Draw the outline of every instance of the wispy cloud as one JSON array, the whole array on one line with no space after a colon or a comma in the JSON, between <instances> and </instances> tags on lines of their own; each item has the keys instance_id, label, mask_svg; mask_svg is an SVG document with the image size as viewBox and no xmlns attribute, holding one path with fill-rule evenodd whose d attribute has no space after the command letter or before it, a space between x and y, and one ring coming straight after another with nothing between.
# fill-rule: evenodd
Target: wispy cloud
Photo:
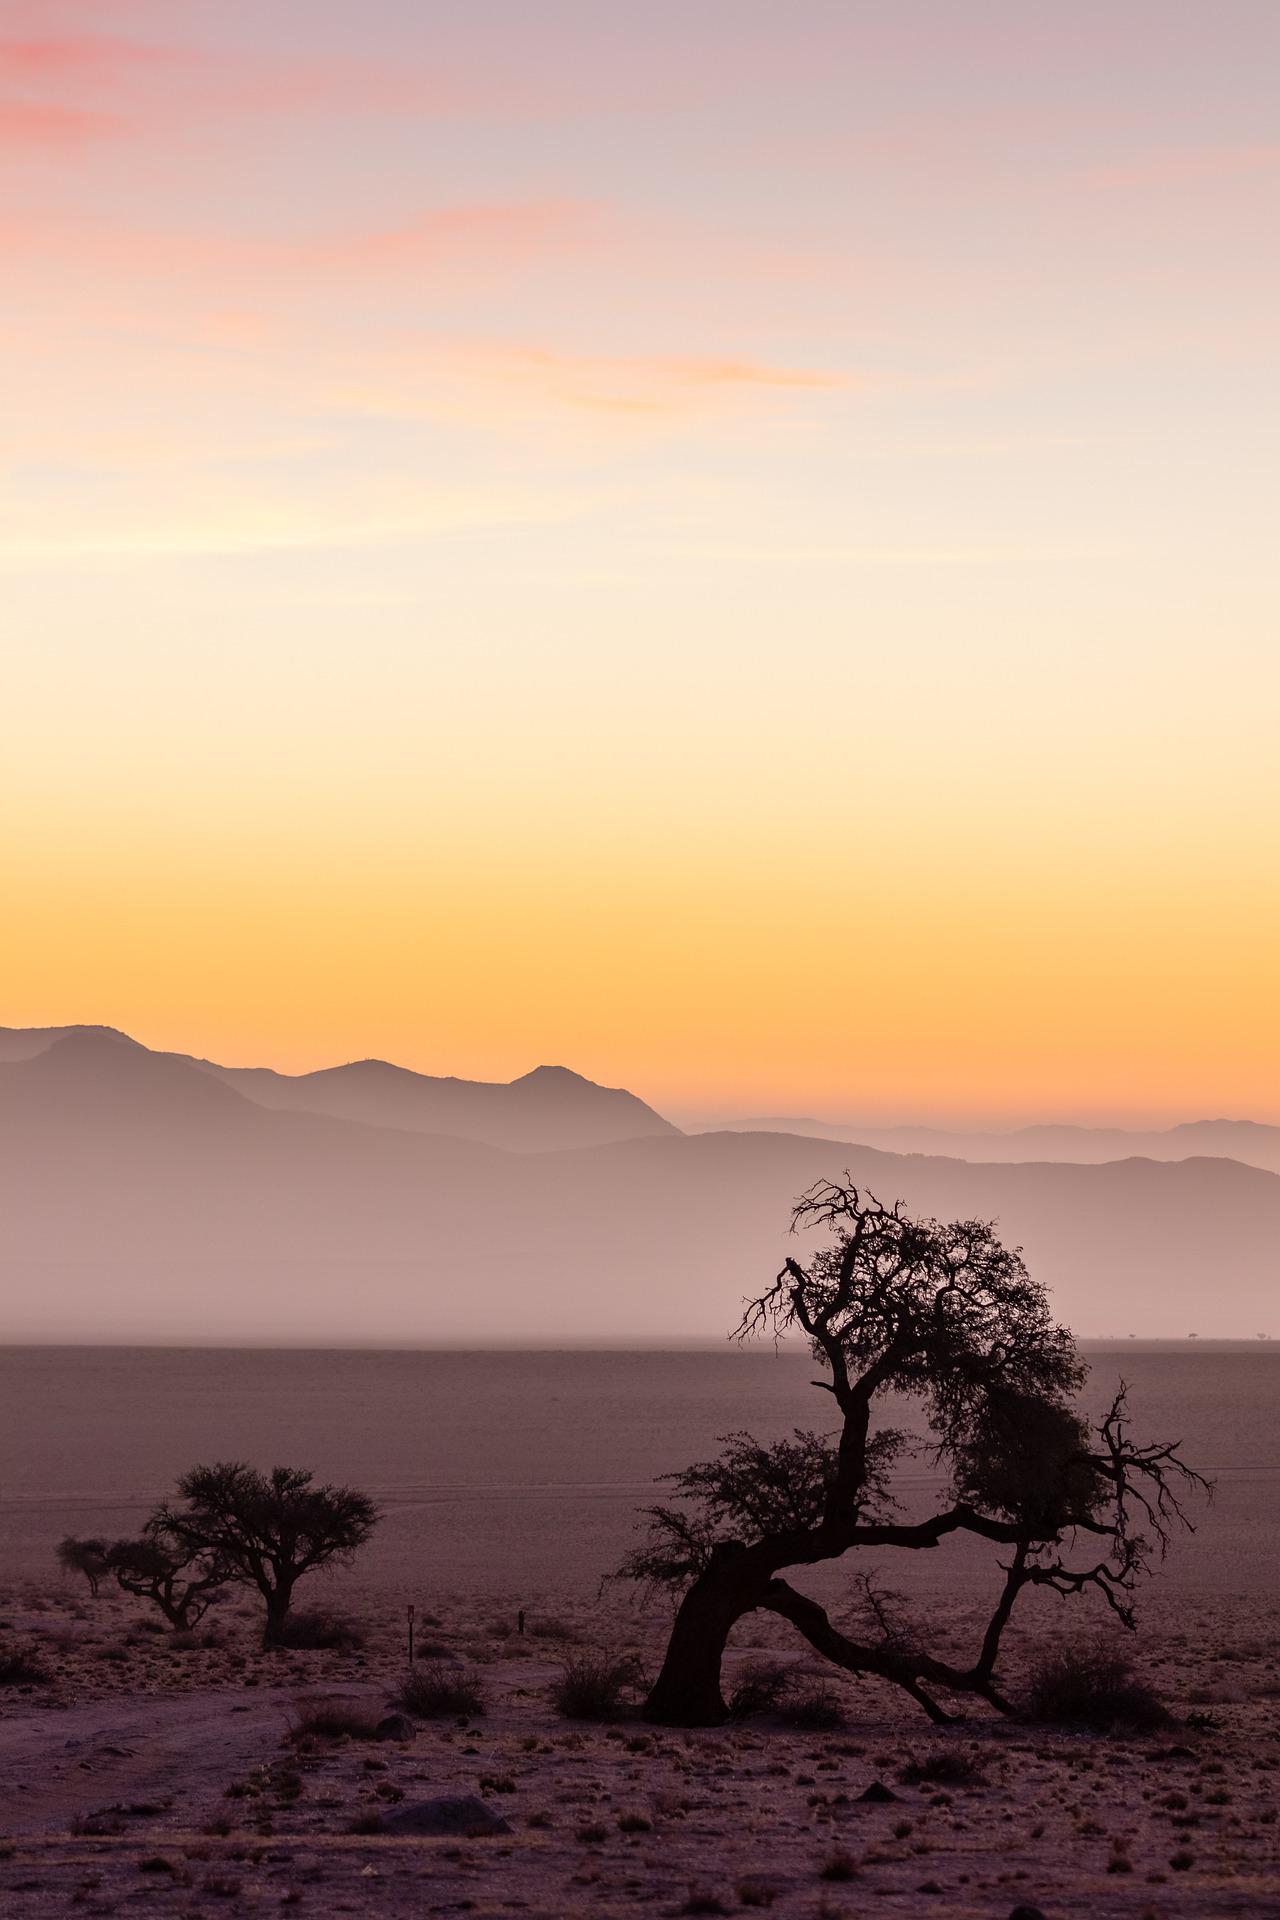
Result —
<instances>
[{"instance_id":1,"label":"wispy cloud","mask_svg":"<svg viewBox=\"0 0 1280 1920\"><path fill-rule=\"evenodd\" d=\"M1212 183L1242 176L1280 174L1280 142L1259 142L1166 149L1106 163L1089 170L1088 177L1093 184L1115 187L1129 186L1171 189L1200 182Z\"/></svg>"},{"instance_id":2,"label":"wispy cloud","mask_svg":"<svg viewBox=\"0 0 1280 1920\"><path fill-rule=\"evenodd\" d=\"M124 125L117 115L86 108L0 100L0 149L41 152L78 151L90 144L119 133Z\"/></svg>"},{"instance_id":3,"label":"wispy cloud","mask_svg":"<svg viewBox=\"0 0 1280 1920\"><path fill-rule=\"evenodd\" d=\"M518 344L429 341L360 357L337 372L328 400L341 411L410 418L423 416L511 427L586 414L665 426L691 423L771 392L832 392L852 384L839 372L793 368L727 354L661 354L601 355Z\"/></svg>"}]
</instances>

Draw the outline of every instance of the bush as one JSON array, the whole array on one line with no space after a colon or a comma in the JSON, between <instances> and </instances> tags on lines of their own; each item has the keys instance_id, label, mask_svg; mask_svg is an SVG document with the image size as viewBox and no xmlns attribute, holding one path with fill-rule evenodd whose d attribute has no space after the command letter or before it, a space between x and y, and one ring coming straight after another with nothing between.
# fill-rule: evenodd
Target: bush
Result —
<instances>
[{"instance_id":1,"label":"bush","mask_svg":"<svg viewBox=\"0 0 1280 1920\"><path fill-rule=\"evenodd\" d=\"M929 1784L944 1786L972 1787L985 1785L985 1773L972 1756L960 1752L941 1749L921 1759L913 1758L902 1767L898 1777L903 1784L914 1786Z\"/></svg>"},{"instance_id":2,"label":"bush","mask_svg":"<svg viewBox=\"0 0 1280 1920\"><path fill-rule=\"evenodd\" d=\"M341 1616L322 1609L303 1609L289 1614L284 1621L275 1644L289 1650L332 1650L355 1651L364 1645L364 1633L356 1624Z\"/></svg>"},{"instance_id":3,"label":"bush","mask_svg":"<svg viewBox=\"0 0 1280 1920\"><path fill-rule=\"evenodd\" d=\"M579 1637L576 1629L564 1622L554 1618L535 1618L527 1622L526 1633L533 1638L556 1640L567 1642L575 1641Z\"/></svg>"},{"instance_id":4,"label":"bush","mask_svg":"<svg viewBox=\"0 0 1280 1920\"><path fill-rule=\"evenodd\" d=\"M0 1648L0 1686L45 1685L52 1684L52 1676L30 1649L14 1647Z\"/></svg>"},{"instance_id":5,"label":"bush","mask_svg":"<svg viewBox=\"0 0 1280 1920\"><path fill-rule=\"evenodd\" d=\"M833 1731L844 1725L845 1715L841 1699L828 1686L819 1681L800 1687L789 1688L784 1695L779 1714L786 1726L807 1731Z\"/></svg>"},{"instance_id":6,"label":"bush","mask_svg":"<svg viewBox=\"0 0 1280 1920\"><path fill-rule=\"evenodd\" d=\"M730 1719L740 1720L779 1711L788 1689L790 1674L787 1667L769 1660L744 1663L739 1670L737 1681L730 1694L727 1705Z\"/></svg>"},{"instance_id":7,"label":"bush","mask_svg":"<svg viewBox=\"0 0 1280 1920\"><path fill-rule=\"evenodd\" d=\"M566 1660L552 1691L553 1702L562 1717L585 1721L610 1721L620 1717L626 1706L626 1690L644 1683L639 1660L632 1654L617 1656L601 1651L590 1651Z\"/></svg>"},{"instance_id":8,"label":"bush","mask_svg":"<svg viewBox=\"0 0 1280 1920\"><path fill-rule=\"evenodd\" d=\"M1027 1700L1029 1716L1035 1720L1088 1727L1098 1732L1119 1726L1147 1732L1169 1725L1172 1716L1149 1687L1134 1679L1130 1659L1118 1649L1096 1642L1065 1645L1042 1651L1033 1663L1029 1679Z\"/></svg>"},{"instance_id":9,"label":"bush","mask_svg":"<svg viewBox=\"0 0 1280 1920\"><path fill-rule=\"evenodd\" d=\"M301 1704L295 1710L289 1733L289 1738L296 1741L307 1737L373 1739L382 1715L361 1702L353 1700L332 1699Z\"/></svg>"},{"instance_id":10,"label":"bush","mask_svg":"<svg viewBox=\"0 0 1280 1920\"><path fill-rule=\"evenodd\" d=\"M457 1715L475 1716L483 1714L485 1709L484 1694L479 1677L470 1670L450 1667L440 1662L430 1661L414 1668L408 1675L396 1695L396 1705L406 1713L419 1718L443 1717Z\"/></svg>"}]
</instances>

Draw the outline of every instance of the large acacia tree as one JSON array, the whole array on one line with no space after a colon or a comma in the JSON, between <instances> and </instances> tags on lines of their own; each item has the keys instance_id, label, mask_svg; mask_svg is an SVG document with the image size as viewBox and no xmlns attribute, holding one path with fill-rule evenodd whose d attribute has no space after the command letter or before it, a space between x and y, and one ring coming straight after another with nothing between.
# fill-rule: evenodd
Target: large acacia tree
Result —
<instances>
[{"instance_id":1,"label":"large acacia tree","mask_svg":"<svg viewBox=\"0 0 1280 1920\"><path fill-rule=\"evenodd\" d=\"M760 1608L788 1620L819 1653L850 1674L878 1676L901 1687L936 1721L950 1717L934 1694L973 1694L1008 1712L997 1674L1001 1638L1020 1593L1033 1586L1066 1595L1097 1594L1131 1627L1133 1590L1149 1559L1183 1518L1178 1492L1201 1482L1170 1444L1139 1446L1130 1441L1123 1386L1099 1429L1089 1430L1074 1405L1086 1371L1068 1331L1053 1321L1044 1290L988 1223L915 1220L847 1183L820 1182L796 1203L792 1227L826 1229L828 1241L805 1262L789 1258L768 1290L748 1305L737 1334L804 1335L824 1373L815 1385L832 1397L839 1424L831 1435L804 1431L767 1446L742 1433L727 1437L720 1456L671 1476L680 1504L652 1508L650 1538L622 1570L632 1578L669 1585L681 1594L664 1663L645 1706L648 1719L669 1725L709 1725L725 1718L720 1665L729 1634L743 1615ZM875 1604L864 1636L854 1639L782 1574L870 1549L930 1550L955 1533L974 1535L999 1549L1001 1581L971 1664L955 1665L923 1650ZM892 1470L910 1444L905 1433L876 1421L885 1395L907 1395L924 1408L933 1456L947 1477L942 1503L923 1518L903 1518L891 1493Z\"/></svg>"}]
</instances>

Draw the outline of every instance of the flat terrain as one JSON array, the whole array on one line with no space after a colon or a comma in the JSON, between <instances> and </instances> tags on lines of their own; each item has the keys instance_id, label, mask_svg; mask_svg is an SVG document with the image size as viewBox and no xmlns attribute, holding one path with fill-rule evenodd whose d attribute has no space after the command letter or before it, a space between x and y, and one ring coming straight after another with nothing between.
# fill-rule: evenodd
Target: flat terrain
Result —
<instances>
[{"instance_id":1,"label":"flat terrain","mask_svg":"<svg viewBox=\"0 0 1280 1920\"><path fill-rule=\"evenodd\" d=\"M54 1677L50 1684L0 1689L0 1913L34 1917L66 1912L207 1916L294 1908L314 1914L624 1915L770 1911L781 1916L942 1915L1002 1920L1023 1903L1054 1916L1280 1915L1280 1674L1276 1608L1263 1601L1151 1601L1136 1649L1139 1671L1178 1716L1171 1728L1123 1738L999 1720L983 1711L940 1731L887 1688L813 1675L843 1709L842 1724L818 1729L766 1716L695 1734L647 1728L633 1714L609 1726L566 1721L550 1695L564 1660L591 1646L633 1647L651 1667L661 1650L663 1616L598 1605L530 1615L524 1638L501 1603L442 1602L422 1632L445 1663L476 1671L485 1691L484 1715L419 1721L409 1740L297 1735L297 1723L317 1701L339 1699L374 1719L390 1704L405 1667L397 1627L371 1625L359 1651L260 1654L251 1609L237 1605L210 1616L211 1644L175 1649L137 1603L57 1585L8 1597L0 1641L29 1647ZM474 1794L512 1830L489 1838L406 1838L369 1831L383 1813L427 1797ZM1010 1686L1043 1634L1101 1630L1096 1617L1054 1603L1010 1637ZM731 1668L802 1660L778 1623L759 1621L735 1645ZM975 1624L965 1609L942 1621L939 1638L958 1647ZM894 1798L860 1800L873 1781Z\"/></svg>"}]
</instances>

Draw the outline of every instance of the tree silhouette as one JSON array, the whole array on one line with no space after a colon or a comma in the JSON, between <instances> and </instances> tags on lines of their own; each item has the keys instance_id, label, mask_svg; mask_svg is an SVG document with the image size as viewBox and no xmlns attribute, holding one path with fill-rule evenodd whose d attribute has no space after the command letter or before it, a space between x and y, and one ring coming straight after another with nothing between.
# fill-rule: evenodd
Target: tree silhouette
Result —
<instances>
[{"instance_id":1,"label":"tree silhouette","mask_svg":"<svg viewBox=\"0 0 1280 1920\"><path fill-rule=\"evenodd\" d=\"M175 1631L188 1631L196 1626L230 1580L228 1565L218 1556L176 1538L152 1520L139 1538L118 1540L107 1550L107 1566L123 1591L152 1601Z\"/></svg>"},{"instance_id":2,"label":"tree silhouette","mask_svg":"<svg viewBox=\"0 0 1280 1920\"><path fill-rule=\"evenodd\" d=\"M66 1571L80 1574L87 1580L92 1597L97 1598L100 1581L108 1570L106 1562L107 1544L104 1539L67 1536L59 1544L56 1551L59 1563Z\"/></svg>"},{"instance_id":3,"label":"tree silhouette","mask_svg":"<svg viewBox=\"0 0 1280 1920\"><path fill-rule=\"evenodd\" d=\"M179 1504L166 1503L158 1508L147 1530L157 1529L176 1546L206 1556L224 1570L226 1580L256 1588L266 1603L264 1646L279 1645L297 1581L319 1567L348 1560L369 1537L380 1515L371 1498L353 1489L316 1484L310 1471L276 1466L266 1475L241 1462L195 1467L178 1482Z\"/></svg>"},{"instance_id":4,"label":"tree silhouette","mask_svg":"<svg viewBox=\"0 0 1280 1920\"><path fill-rule=\"evenodd\" d=\"M769 1290L747 1305L737 1335L803 1333L826 1376L812 1384L832 1395L841 1424L832 1436L805 1431L766 1446L742 1432L726 1437L720 1456L669 1476L681 1504L650 1508L651 1537L622 1567L625 1576L682 1590L664 1663L645 1705L648 1719L670 1725L712 1725L725 1717L720 1665L729 1634L742 1615L759 1608L786 1618L817 1651L849 1673L876 1675L901 1687L936 1721L950 1718L933 1693L973 1694L1009 1712L996 1676L1001 1638L1020 1592L1036 1585L1067 1595L1098 1593L1126 1626L1133 1626L1132 1592L1154 1548L1163 1553L1174 1525L1185 1523L1179 1492L1207 1484L1181 1461L1176 1445L1136 1446L1130 1441L1123 1384L1099 1430L1090 1432L1072 1402L1087 1373L1068 1331L1053 1322L1044 1291L988 1223L917 1221L861 1192L847 1183L821 1181L796 1203L791 1228L827 1228L830 1239L806 1263L788 1258ZM783 1570L833 1561L864 1547L930 1550L955 1533L972 1534L1009 1550L993 1611L971 1664L960 1667L921 1650L866 1583L869 1631L857 1641L835 1626L821 1606L782 1579ZM923 1520L900 1519L889 1481L909 1443L902 1431L872 1423L878 1400L891 1392L923 1403L934 1459L950 1472L945 1504ZM1063 1557L1080 1537L1095 1548L1082 1565Z\"/></svg>"}]
</instances>

